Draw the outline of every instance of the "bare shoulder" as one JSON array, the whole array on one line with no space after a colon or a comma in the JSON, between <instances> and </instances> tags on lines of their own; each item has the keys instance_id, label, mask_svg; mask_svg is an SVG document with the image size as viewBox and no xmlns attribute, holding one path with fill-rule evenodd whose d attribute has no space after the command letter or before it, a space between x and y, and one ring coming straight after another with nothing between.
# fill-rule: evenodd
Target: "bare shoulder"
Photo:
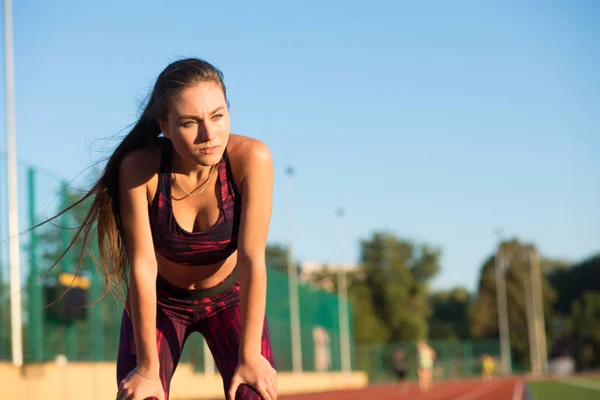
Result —
<instances>
[{"instance_id":1,"label":"bare shoulder","mask_svg":"<svg viewBox=\"0 0 600 400\"><path fill-rule=\"evenodd\" d=\"M157 174L160 161L161 150L160 142L154 146L147 148L138 149L131 152L124 157L120 164L120 168L119 175L126 185L130 187L138 187L151 181Z\"/></svg>"},{"instance_id":2,"label":"bare shoulder","mask_svg":"<svg viewBox=\"0 0 600 400\"><path fill-rule=\"evenodd\" d=\"M235 175L243 177L247 175L248 171L257 168L270 168L272 165L272 158L270 150L266 144L260 140L236 134L230 134L227 150L232 165L231 167Z\"/></svg>"}]
</instances>

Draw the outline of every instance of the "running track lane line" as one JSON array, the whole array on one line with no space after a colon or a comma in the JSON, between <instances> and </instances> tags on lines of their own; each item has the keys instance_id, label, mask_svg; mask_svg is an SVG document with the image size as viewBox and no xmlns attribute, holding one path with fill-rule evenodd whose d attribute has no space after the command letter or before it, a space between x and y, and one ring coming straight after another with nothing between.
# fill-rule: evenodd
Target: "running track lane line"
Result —
<instances>
[{"instance_id":1,"label":"running track lane line","mask_svg":"<svg viewBox=\"0 0 600 400\"><path fill-rule=\"evenodd\" d=\"M505 381L487 382L478 381L456 382L449 382L435 385L432 391L426 393L416 394L412 394L406 397L388 397L391 393L384 397L376 397L369 395L369 400L455 400L459 399L472 400L481 400L481 396L494 392L503 391L502 396L496 399L509 400L513 390L512 386L514 382L513 380ZM471 396L476 395L475 398L466 397L467 395ZM359 399L364 400L364 396Z\"/></svg>"},{"instance_id":2,"label":"running track lane line","mask_svg":"<svg viewBox=\"0 0 600 400\"><path fill-rule=\"evenodd\" d=\"M409 393L402 394L395 386L387 385L362 389L353 389L321 393L302 394L282 396L282 399L291 400L330 400L342 398L346 400L382 400L451 400L469 395L473 396L476 390L489 387L489 391L482 392L477 394L485 397L480 397L471 400L510 400L514 392L514 386L518 381L513 379L485 383L480 381L452 382L440 382L434 385L432 391L420 394L416 392L416 386L410 385ZM491 393L491 396L484 396Z\"/></svg>"},{"instance_id":3,"label":"running track lane line","mask_svg":"<svg viewBox=\"0 0 600 400\"><path fill-rule=\"evenodd\" d=\"M458 397L456 397L452 400L475 400L487 394L491 393L495 391L503 388L503 384L506 384L506 382L498 382L493 385L483 385L479 386L472 390Z\"/></svg>"},{"instance_id":4,"label":"running track lane line","mask_svg":"<svg viewBox=\"0 0 600 400\"><path fill-rule=\"evenodd\" d=\"M515 383L515 387L513 393L512 400L522 400L524 391L524 382L522 381L518 381Z\"/></svg>"},{"instance_id":5,"label":"running track lane line","mask_svg":"<svg viewBox=\"0 0 600 400\"><path fill-rule=\"evenodd\" d=\"M282 396L282 399L289 400L329 400L343 398L346 400L365 400L366 397L370 400L437 400L447 400L473 389L481 383L477 382L442 382L434 385L432 391L425 393L419 393L415 385L411 385L408 393L401 393L398 389L391 385L385 385L369 388L316 393Z\"/></svg>"},{"instance_id":6,"label":"running track lane line","mask_svg":"<svg viewBox=\"0 0 600 400\"><path fill-rule=\"evenodd\" d=\"M477 381L470 382L448 382L435 384L432 390L428 392L411 394L410 397L406 397L398 398L398 400L444 400L453 399L457 396L472 391L473 388L477 388L482 383ZM368 398L371 400L380 400L370 397ZM383 400L389 400L389 397Z\"/></svg>"}]
</instances>

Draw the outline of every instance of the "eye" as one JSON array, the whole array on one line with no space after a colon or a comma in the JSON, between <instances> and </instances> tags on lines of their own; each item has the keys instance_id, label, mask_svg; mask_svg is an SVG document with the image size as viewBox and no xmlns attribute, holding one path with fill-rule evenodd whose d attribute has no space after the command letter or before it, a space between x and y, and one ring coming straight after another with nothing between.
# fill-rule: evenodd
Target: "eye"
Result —
<instances>
[{"instance_id":1,"label":"eye","mask_svg":"<svg viewBox=\"0 0 600 400\"><path fill-rule=\"evenodd\" d=\"M223 116L222 114L218 114L214 116L211 118L215 121L219 121Z\"/></svg>"},{"instance_id":2,"label":"eye","mask_svg":"<svg viewBox=\"0 0 600 400\"><path fill-rule=\"evenodd\" d=\"M183 123L182 122L182 126L186 128L192 127L191 126L195 123L192 121L187 121Z\"/></svg>"}]
</instances>

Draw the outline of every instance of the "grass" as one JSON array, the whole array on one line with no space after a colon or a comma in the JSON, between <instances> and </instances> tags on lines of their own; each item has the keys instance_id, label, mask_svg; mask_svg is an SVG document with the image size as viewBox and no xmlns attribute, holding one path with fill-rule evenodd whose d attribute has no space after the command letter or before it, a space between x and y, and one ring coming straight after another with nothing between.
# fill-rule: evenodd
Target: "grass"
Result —
<instances>
[{"instance_id":1,"label":"grass","mask_svg":"<svg viewBox=\"0 0 600 400\"><path fill-rule=\"evenodd\" d=\"M596 379L570 379L572 380L537 382L531 382L527 384L529 391L531 400L560 400L564 399L577 400L596 400L600 398L600 380Z\"/></svg>"}]
</instances>

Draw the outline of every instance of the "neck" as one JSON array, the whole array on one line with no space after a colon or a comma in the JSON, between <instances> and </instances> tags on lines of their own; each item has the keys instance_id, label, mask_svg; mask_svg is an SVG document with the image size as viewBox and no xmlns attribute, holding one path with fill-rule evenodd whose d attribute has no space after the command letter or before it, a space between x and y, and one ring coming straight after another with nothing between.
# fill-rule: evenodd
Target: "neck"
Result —
<instances>
[{"instance_id":1,"label":"neck","mask_svg":"<svg viewBox=\"0 0 600 400\"><path fill-rule=\"evenodd\" d=\"M172 172L186 177L186 181L190 182L192 184L199 182L203 182L207 180L211 171L213 167L216 168L216 166L206 166L198 164L192 161L186 159L180 156L177 152L173 151L172 164Z\"/></svg>"}]
</instances>

